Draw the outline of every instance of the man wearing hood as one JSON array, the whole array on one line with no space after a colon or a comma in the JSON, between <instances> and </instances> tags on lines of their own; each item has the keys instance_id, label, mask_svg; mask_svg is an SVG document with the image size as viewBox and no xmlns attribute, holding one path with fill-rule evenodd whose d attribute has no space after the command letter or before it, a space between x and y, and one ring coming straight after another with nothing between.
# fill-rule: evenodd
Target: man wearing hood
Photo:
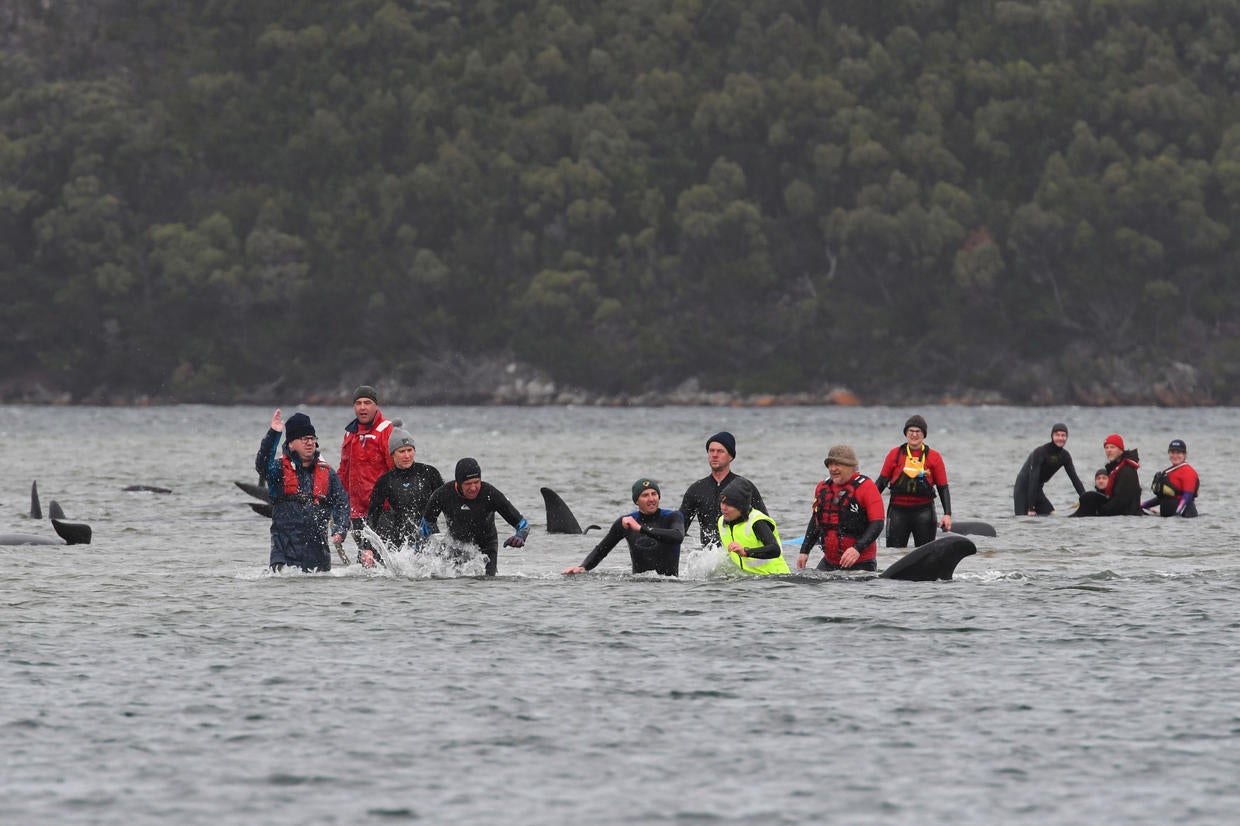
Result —
<instances>
[{"instance_id":1,"label":"man wearing hood","mask_svg":"<svg viewBox=\"0 0 1240 826\"><path fill-rule=\"evenodd\" d=\"M295 413L285 422L277 408L256 456L255 467L262 482L266 484L272 504L270 564L273 570L280 570L286 565L299 567L304 571L329 571L332 565L327 533L330 526L332 534L331 543L339 545L349 523L349 499L336 473L319 455L316 432L308 416L303 413ZM280 450L280 435L283 431L286 439Z\"/></svg>"},{"instance_id":2,"label":"man wearing hood","mask_svg":"<svg viewBox=\"0 0 1240 826\"><path fill-rule=\"evenodd\" d=\"M738 478L728 483L721 492L719 504L720 514L717 525L721 545L728 553L728 559L743 573L761 575L784 574L791 572L782 555L782 544L774 520L753 505L753 489L748 481Z\"/></svg>"},{"instance_id":3,"label":"man wearing hood","mask_svg":"<svg viewBox=\"0 0 1240 826\"><path fill-rule=\"evenodd\" d=\"M1085 494L1086 489L1076 473L1072 459L1065 447L1068 436L1068 430L1065 424L1057 423L1052 426L1051 441L1033 450L1026 459L1017 476L1013 491L1015 515L1051 515L1055 510L1043 491L1043 486L1062 468L1066 470L1068 477L1076 491L1078 498Z\"/></svg>"},{"instance_id":4,"label":"man wearing hood","mask_svg":"<svg viewBox=\"0 0 1240 826\"><path fill-rule=\"evenodd\" d=\"M505 547L522 548L530 531L529 523L501 491L489 483L482 481L480 466L476 459L466 457L459 460L455 468L454 481L443 485L432 494L422 517L424 533L436 532L438 516L443 513L451 538L459 542L471 544L479 548L486 558L486 576L494 576L497 572L498 537L494 521L496 512L515 529L515 534L503 542Z\"/></svg>"}]
</instances>

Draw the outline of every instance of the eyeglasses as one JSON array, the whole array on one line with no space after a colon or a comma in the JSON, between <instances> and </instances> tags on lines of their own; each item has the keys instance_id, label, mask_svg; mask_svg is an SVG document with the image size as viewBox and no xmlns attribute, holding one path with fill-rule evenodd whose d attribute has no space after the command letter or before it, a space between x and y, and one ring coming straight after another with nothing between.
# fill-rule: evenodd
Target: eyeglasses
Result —
<instances>
[{"instance_id":1,"label":"eyeglasses","mask_svg":"<svg viewBox=\"0 0 1240 826\"><path fill-rule=\"evenodd\" d=\"M312 443L317 443L317 437L313 435L309 435L298 438L302 441Z\"/></svg>"}]
</instances>

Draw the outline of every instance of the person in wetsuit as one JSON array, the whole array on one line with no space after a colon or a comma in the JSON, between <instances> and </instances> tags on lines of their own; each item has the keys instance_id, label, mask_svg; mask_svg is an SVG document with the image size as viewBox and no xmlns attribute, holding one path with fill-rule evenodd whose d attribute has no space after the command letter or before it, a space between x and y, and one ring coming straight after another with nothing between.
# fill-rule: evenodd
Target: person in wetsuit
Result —
<instances>
[{"instance_id":1,"label":"person in wetsuit","mask_svg":"<svg viewBox=\"0 0 1240 826\"><path fill-rule=\"evenodd\" d=\"M479 462L472 458L461 458L455 467L454 482L444 484L432 494L422 515L424 536L436 531L439 514L444 514L450 536L460 542L473 544L480 549L486 558L486 576L494 576L497 572L498 538L493 516L498 512L515 530L515 534L503 542L505 547L522 548L530 531L529 523L504 495L492 485L482 481Z\"/></svg>"},{"instance_id":2,"label":"person in wetsuit","mask_svg":"<svg viewBox=\"0 0 1240 826\"><path fill-rule=\"evenodd\" d=\"M1137 449L1127 450L1120 434L1110 434L1104 441L1104 450L1108 460L1104 468L1107 475L1107 486L1102 492L1089 491L1082 495L1080 503L1073 517L1112 516L1127 515L1142 515L1141 502L1141 486L1138 475L1139 459Z\"/></svg>"},{"instance_id":3,"label":"person in wetsuit","mask_svg":"<svg viewBox=\"0 0 1240 826\"><path fill-rule=\"evenodd\" d=\"M836 570L843 569L877 571L877 538L882 532L884 524L882 496L874 482L857 471L858 463L855 451L847 444L830 447L825 463L829 476L816 487L814 506L796 564L797 569L806 568L810 551L815 545L823 548L824 556L817 566L817 570Z\"/></svg>"},{"instance_id":4,"label":"person in wetsuit","mask_svg":"<svg viewBox=\"0 0 1240 826\"><path fill-rule=\"evenodd\" d=\"M629 545L633 574L653 571L664 576L677 576L681 544L685 535L683 517L679 511L660 508L660 489L657 481L643 477L632 484L632 496L638 510L615 520L607 534L590 552L581 564L564 570L563 575L579 574L594 569L623 538Z\"/></svg>"},{"instance_id":5,"label":"person in wetsuit","mask_svg":"<svg viewBox=\"0 0 1240 826\"><path fill-rule=\"evenodd\" d=\"M919 415L913 415L905 423L904 431L906 442L888 452L876 484L880 493L890 484L891 492L887 515L886 547L906 547L911 534L916 547L934 540L936 533L936 516L934 502L936 491L942 503L944 515L939 523L944 531L951 531L951 507L946 469L941 454L924 444L927 431L926 419Z\"/></svg>"},{"instance_id":6,"label":"person in wetsuit","mask_svg":"<svg viewBox=\"0 0 1240 826\"><path fill-rule=\"evenodd\" d=\"M1051 441L1034 449L1029 455L1022 466L1015 481L1013 492L1015 515L1051 515L1055 510L1043 491L1043 487L1061 468L1065 470L1079 498L1087 492L1076 472L1072 459L1065 447L1069 435L1065 424L1057 423L1052 426Z\"/></svg>"},{"instance_id":7,"label":"person in wetsuit","mask_svg":"<svg viewBox=\"0 0 1240 826\"><path fill-rule=\"evenodd\" d=\"M1168 449L1169 467L1155 474L1151 487L1154 497L1142 503L1143 510L1150 511L1157 505L1159 515L1164 517L1179 516L1190 518L1198 516L1195 501L1199 491L1200 484L1198 475L1186 459L1187 450L1186 443L1180 439L1175 439L1170 442Z\"/></svg>"},{"instance_id":8,"label":"person in wetsuit","mask_svg":"<svg viewBox=\"0 0 1240 826\"><path fill-rule=\"evenodd\" d=\"M720 494L720 516L717 524L721 546L728 552L728 560L743 573L759 575L783 574L790 572L782 554L782 545L775 522L753 504L753 491L749 481L738 478L729 483Z\"/></svg>"},{"instance_id":9,"label":"person in wetsuit","mask_svg":"<svg viewBox=\"0 0 1240 826\"><path fill-rule=\"evenodd\" d=\"M761 494L753 483L731 472L731 464L736 455L736 442L732 432L722 431L709 437L706 444L708 463L711 470L710 475L696 481L685 491L680 508L683 517L686 534L696 516L700 526L700 542L703 547L718 542L719 538L717 523L720 514L719 499L722 490L734 480L741 479L749 483L752 494L752 504L760 511L766 510Z\"/></svg>"},{"instance_id":10,"label":"person in wetsuit","mask_svg":"<svg viewBox=\"0 0 1240 826\"><path fill-rule=\"evenodd\" d=\"M389 450L396 466L379 478L372 489L366 519L368 524L382 537L389 548L396 549L406 545L418 545L422 539L421 518L431 495L444 484L441 474L434 466L416 462L416 447L411 434L400 428L393 428L388 441Z\"/></svg>"}]
</instances>

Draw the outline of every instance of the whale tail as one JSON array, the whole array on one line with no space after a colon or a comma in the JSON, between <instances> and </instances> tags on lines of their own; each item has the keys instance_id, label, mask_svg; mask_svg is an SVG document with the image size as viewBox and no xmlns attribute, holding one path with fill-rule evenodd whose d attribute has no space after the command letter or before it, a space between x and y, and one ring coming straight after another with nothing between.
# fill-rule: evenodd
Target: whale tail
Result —
<instances>
[{"instance_id":1,"label":"whale tail","mask_svg":"<svg viewBox=\"0 0 1240 826\"><path fill-rule=\"evenodd\" d=\"M270 495L267 487L263 485L234 481L234 484L240 489L251 496L264 502L271 502Z\"/></svg>"},{"instance_id":2,"label":"whale tail","mask_svg":"<svg viewBox=\"0 0 1240 826\"><path fill-rule=\"evenodd\" d=\"M57 518L52 518L52 525L57 534L64 540L66 545L79 545L90 544L92 536L92 529L88 524L66 522Z\"/></svg>"},{"instance_id":3,"label":"whale tail","mask_svg":"<svg viewBox=\"0 0 1240 826\"><path fill-rule=\"evenodd\" d=\"M58 519L62 520L66 519L66 515L58 501L52 500L49 504L48 512L49 518L54 520Z\"/></svg>"},{"instance_id":4,"label":"whale tail","mask_svg":"<svg viewBox=\"0 0 1240 826\"><path fill-rule=\"evenodd\" d=\"M976 546L971 540L964 536L953 533L948 533L911 551L880 573L880 578L915 581L951 580L957 565L965 557L976 553Z\"/></svg>"},{"instance_id":5,"label":"whale tail","mask_svg":"<svg viewBox=\"0 0 1240 826\"><path fill-rule=\"evenodd\" d=\"M973 535L989 537L997 537L996 529L989 523L981 521L953 520L952 527L950 532L945 531L942 533L949 533L965 535Z\"/></svg>"}]
</instances>

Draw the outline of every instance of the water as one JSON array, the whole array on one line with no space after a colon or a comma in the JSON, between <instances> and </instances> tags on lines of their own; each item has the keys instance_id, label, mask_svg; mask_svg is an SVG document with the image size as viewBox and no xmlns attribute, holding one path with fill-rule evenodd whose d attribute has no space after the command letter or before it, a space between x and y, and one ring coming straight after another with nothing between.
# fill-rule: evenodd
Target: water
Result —
<instances>
[{"instance_id":1,"label":"water","mask_svg":"<svg viewBox=\"0 0 1240 826\"><path fill-rule=\"evenodd\" d=\"M327 575L266 574L267 526L231 481L248 480L270 409L194 407L130 409L1 407L0 532L51 533L28 518L30 482L96 531L92 546L1 548L0 822L73 824L666 823L775 824L1226 823L1240 805L1237 528L1226 495L1235 410L926 408L930 444L945 453L957 518L989 520L1000 532L962 562L951 584L813 578L733 581L714 578L693 541L679 581L628 575L622 547L591 574L566 580L557 572L580 561L598 537L546 536L539 486L555 487L583 523L606 524L630 507L629 484L640 475L662 480L666 506L706 471L704 437L725 427L738 435L736 470L758 483L786 538L801 534L828 446L848 441L873 475L910 409L388 409L414 432L419 456L449 476L457 458L471 454L536 527L525 551L502 550L499 579L441 578L339 567ZM1014 518L1010 488L1021 461L1059 419L1071 426L1068 446L1086 483L1102 461L1101 439L1116 430L1143 453L1142 482L1164 465L1167 441L1182 436L1203 481L1199 520ZM333 464L349 410L308 408ZM1062 473L1047 488L1062 515L1076 498ZM172 487L172 495L120 492L131 483Z\"/></svg>"}]
</instances>

